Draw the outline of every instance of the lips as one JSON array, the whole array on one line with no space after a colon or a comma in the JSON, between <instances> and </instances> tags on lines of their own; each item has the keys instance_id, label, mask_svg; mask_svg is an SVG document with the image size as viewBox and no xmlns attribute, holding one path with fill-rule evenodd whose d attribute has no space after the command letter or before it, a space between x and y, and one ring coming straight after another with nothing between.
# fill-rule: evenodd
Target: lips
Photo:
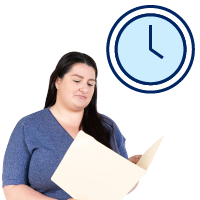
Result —
<instances>
[{"instance_id":1,"label":"lips","mask_svg":"<svg viewBox=\"0 0 200 200\"><path fill-rule=\"evenodd\" d=\"M82 98L87 98L85 96L81 95L76 95L77 97Z\"/></svg>"}]
</instances>

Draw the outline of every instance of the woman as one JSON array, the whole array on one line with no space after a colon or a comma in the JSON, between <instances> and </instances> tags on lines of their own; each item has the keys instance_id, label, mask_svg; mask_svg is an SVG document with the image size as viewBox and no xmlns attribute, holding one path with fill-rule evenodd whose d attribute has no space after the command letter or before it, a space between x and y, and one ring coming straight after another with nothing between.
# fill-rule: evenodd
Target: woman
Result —
<instances>
[{"instance_id":1,"label":"woman","mask_svg":"<svg viewBox=\"0 0 200 200\"><path fill-rule=\"evenodd\" d=\"M96 87L97 69L96 64L92 58L85 54L77 52L70 52L61 58L50 78L49 87L44 109L24 117L16 125L11 136L5 153L3 171L3 188L5 196L7 200L33 200L49 200L53 199L66 200L72 197L51 181L51 177L68 149L80 130L82 130L93 137L104 145L118 153L127 159L128 157L125 147L125 138L120 132L116 124L110 119L104 115L99 114L96 107L97 95L97 85ZM135 164L142 156L138 155L128 159Z\"/></svg>"}]
</instances>

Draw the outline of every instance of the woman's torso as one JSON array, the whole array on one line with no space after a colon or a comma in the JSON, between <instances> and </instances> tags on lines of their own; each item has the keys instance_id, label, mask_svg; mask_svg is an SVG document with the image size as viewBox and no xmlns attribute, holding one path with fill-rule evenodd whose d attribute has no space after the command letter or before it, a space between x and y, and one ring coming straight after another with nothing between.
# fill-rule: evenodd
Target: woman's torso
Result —
<instances>
[{"instance_id":1,"label":"woman's torso","mask_svg":"<svg viewBox=\"0 0 200 200\"><path fill-rule=\"evenodd\" d=\"M32 114L25 117L20 120L18 126L23 126L24 141L25 145L28 150L26 153L22 151L21 146L17 144L10 144L4 157L9 157L13 156L12 161L9 161L9 165L11 165L13 161L13 166L6 167L8 164L5 164L4 169L4 177L13 177L13 181L15 178L15 176L24 178L27 177L28 185L37 191L51 197L61 200L65 200L72 197L50 180L53 174L57 168L65 154L77 135L77 131L71 131L71 135L66 131L70 128L64 124L60 124L56 119L48 108L44 109ZM124 137L123 137L119 131L115 131L115 135L117 143L118 148L120 147L121 155L127 158L128 157L125 148L121 149L121 143L125 141ZM15 161L18 162L19 166L24 165L22 164L27 163L26 171L22 170L17 172L20 175L16 175L15 169L13 168ZM8 167L12 167L13 174L12 175ZM17 145L19 150L16 152L15 151ZM21 134L20 132L13 134ZM11 135L11 139L15 135ZM13 152L11 156L9 152ZM14 137L12 141L15 141ZM111 147L113 144L111 141ZM16 157L13 155L16 153ZM17 138L19 136L15 136Z\"/></svg>"}]
</instances>

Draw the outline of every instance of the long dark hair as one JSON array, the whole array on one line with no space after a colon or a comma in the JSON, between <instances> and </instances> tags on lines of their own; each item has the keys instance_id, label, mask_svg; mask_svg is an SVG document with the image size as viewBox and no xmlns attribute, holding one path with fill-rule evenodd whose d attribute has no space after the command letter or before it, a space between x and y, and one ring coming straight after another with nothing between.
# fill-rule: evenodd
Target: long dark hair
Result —
<instances>
[{"instance_id":1,"label":"long dark hair","mask_svg":"<svg viewBox=\"0 0 200 200\"><path fill-rule=\"evenodd\" d=\"M97 82L96 82L93 95L91 100L89 104L84 108L84 112L82 120L79 127L80 131L82 126L83 131L88 134L95 138L95 139L107 147L113 150L110 143L111 139L111 135L112 136L116 150L117 152L117 149L114 137L114 130L112 121L108 118L98 113L97 108ZM97 72L97 67L95 61L89 56L83 53L77 52L69 52L61 57L55 69L51 75L50 78L48 91L45 104L44 109L54 105L56 101L57 90L55 86L55 82L57 78L58 77L62 79L66 73L68 73L72 67L74 63L83 63L88 65L89 66L94 68L95 72L95 76L97 79L98 70Z\"/></svg>"}]
</instances>

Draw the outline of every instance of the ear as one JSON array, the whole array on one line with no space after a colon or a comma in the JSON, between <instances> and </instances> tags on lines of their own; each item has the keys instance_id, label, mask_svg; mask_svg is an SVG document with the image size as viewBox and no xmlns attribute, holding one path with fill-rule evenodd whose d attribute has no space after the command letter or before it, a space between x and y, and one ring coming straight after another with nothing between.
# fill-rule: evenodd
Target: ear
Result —
<instances>
[{"instance_id":1,"label":"ear","mask_svg":"<svg viewBox=\"0 0 200 200\"><path fill-rule=\"evenodd\" d=\"M55 87L58 89L60 85L61 79L58 77L57 76L55 83Z\"/></svg>"}]
</instances>

